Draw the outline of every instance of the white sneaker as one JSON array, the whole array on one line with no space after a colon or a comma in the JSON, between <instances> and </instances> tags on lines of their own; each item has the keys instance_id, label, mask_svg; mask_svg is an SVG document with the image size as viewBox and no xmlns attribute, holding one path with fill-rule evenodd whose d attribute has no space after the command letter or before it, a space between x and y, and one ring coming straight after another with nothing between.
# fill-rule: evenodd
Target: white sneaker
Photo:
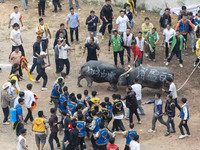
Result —
<instances>
[{"instance_id":1,"label":"white sneaker","mask_svg":"<svg viewBox=\"0 0 200 150\"><path fill-rule=\"evenodd\" d=\"M102 33L98 32L97 34L98 36L102 36Z\"/></svg>"},{"instance_id":2,"label":"white sneaker","mask_svg":"<svg viewBox=\"0 0 200 150\"><path fill-rule=\"evenodd\" d=\"M169 62L166 62L166 66L170 65L169 64Z\"/></svg>"},{"instance_id":3,"label":"white sneaker","mask_svg":"<svg viewBox=\"0 0 200 150\"><path fill-rule=\"evenodd\" d=\"M196 67L196 62L194 62L193 66Z\"/></svg>"},{"instance_id":4,"label":"white sneaker","mask_svg":"<svg viewBox=\"0 0 200 150\"><path fill-rule=\"evenodd\" d=\"M145 56L148 57L148 53L145 53Z\"/></svg>"},{"instance_id":5,"label":"white sneaker","mask_svg":"<svg viewBox=\"0 0 200 150\"><path fill-rule=\"evenodd\" d=\"M191 137L191 135L185 134L185 137Z\"/></svg>"},{"instance_id":6,"label":"white sneaker","mask_svg":"<svg viewBox=\"0 0 200 150\"><path fill-rule=\"evenodd\" d=\"M155 133L157 131L155 130L149 129L148 132L151 133Z\"/></svg>"},{"instance_id":7,"label":"white sneaker","mask_svg":"<svg viewBox=\"0 0 200 150\"><path fill-rule=\"evenodd\" d=\"M40 83L40 80L35 80L35 83Z\"/></svg>"},{"instance_id":8,"label":"white sneaker","mask_svg":"<svg viewBox=\"0 0 200 150\"><path fill-rule=\"evenodd\" d=\"M80 9L79 7L78 11L82 10Z\"/></svg>"},{"instance_id":9,"label":"white sneaker","mask_svg":"<svg viewBox=\"0 0 200 150\"><path fill-rule=\"evenodd\" d=\"M9 125L11 123L7 122L4 122L3 125Z\"/></svg>"},{"instance_id":10,"label":"white sneaker","mask_svg":"<svg viewBox=\"0 0 200 150\"><path fill-rule=\"evenodd\" d=\"M43 88L40 90L45 91L47 90L47 88Z\"/></svg>"},{"instance_id":11,"label":"white sneaker","mask_svg":"<svg viewBox=\"0 0 200 150\"><path fill-rule=\"evenodd\" d=\"M183 68L183 65L181 64L178 65L182 68Z\"/></svg>"},{"instance_id":12,"label":"white sneaker","mask_svg":"<svg viewBox=\"0 0 200 150\"><path fill-rule=\"evenodd\" d=\"M143 122L139 121L138 120L138 124L141 124Z\"/></svg>"},{"instance_id":13,"label":"white sneaker","mask_svg":"<svg viewBox=\"0 0 200 150\"><path fill-rule=\"evenodd\" d=\"M179 139L182 139L186 137L186 135L181 135L180 134Z\"/></svg>"},{"instance_id":14,"label":"white sneaker","mask_svg":"<svg viewBox=\"0 0 200 150\"><path fill-rule=\"evenodd\" d=\"M192 50L193 54L195 51L193 48Z\"/></svg>"},{"instance_id":15,"label":"white sneaker","mask_svg":"<svg viewBox=\"0 0 200 150\"><path fill-rule=\"evenodd\" d=\"M102 39L104 39L104 36L102 34Z\"/></svg>"}]
</instances>

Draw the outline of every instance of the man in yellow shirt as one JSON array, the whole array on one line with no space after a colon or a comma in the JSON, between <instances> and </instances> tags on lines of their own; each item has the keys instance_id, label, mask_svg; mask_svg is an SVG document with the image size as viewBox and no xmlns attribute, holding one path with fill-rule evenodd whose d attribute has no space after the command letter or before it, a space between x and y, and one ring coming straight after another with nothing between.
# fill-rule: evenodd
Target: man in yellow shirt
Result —
<instances>
[{"instance_id":1,"label":"man in yellow shirt","mask_svg":"<svg viewBox=\"0 0 200 150\"><path fill-rule=\"evenodd\" d=\"M145 38L148 31L151 31L153 27L154 27L152 23L148 22L150 21L149 17L146 17L144 20L144 22L141 27L142 29L142 34L143 38ZM148 45L146 44L144 48L145 55L147 58L148 54Z\"/></svg>"}]
</instances>

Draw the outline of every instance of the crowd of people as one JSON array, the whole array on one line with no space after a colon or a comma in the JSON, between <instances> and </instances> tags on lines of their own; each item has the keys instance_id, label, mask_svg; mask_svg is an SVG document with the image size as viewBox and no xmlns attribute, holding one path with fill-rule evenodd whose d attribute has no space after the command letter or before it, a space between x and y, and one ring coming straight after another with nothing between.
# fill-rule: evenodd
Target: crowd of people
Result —
<instances>
[{"instance_id":1,"label":"crowd of people","mask_svg":"<svg viewBox=\"0 0 200 150\"><path fill-rule=\"evenodd\" d=\"M69 46L74 44L74 33L75 31L76 44L79 44L79 29L80 25L79 16L74 10L72 1L70 0L70 12L67 16L66 25L61 22L60 27L56 34L53 46L55 54L55 72L59 75L51 92L51 99L49 104L55 106L50 109L50 119L45 115L42 110L38 111L37 117L32 114L37 104L37 96L32 92L33 84L27 84L26 89L23 93L20 89L20 82L23 78L22 70L24 67L21 61L25 59L25 53L20 29L23 25L22 17L17 6L14 6L14 11L10 16L8 28L13 27L10 35L12 50L9 56L9 59L12 66L9 81L3 84L1 94L1 104L4 114L3 125L10 125L10 120L14 123L13 128L16 132L18 139L17 150L27 150L26 139L26 130L24 127L30 120L33 125L32 129L35 133L35 142L38 150L43 150L47 139L46 132L49 127L51 132L48 140L51 150L54 150L53 140L55 140L58 148L70 150L86 149L85 137L91 140L92 146L94 150L118 150L119 148L115 143L115 136L122 134L126 139L125 150L140 150L139 136L134 129L133 114L137 117L138 124L142 123L139 115L145 115L143 105L154 103L154 109L152 121L152 128L147 131L154 134L157 119L162 124L166 126L165 137L176 132L174 120L176 107L178 108L181 120L179 127L181 132L180 139L191 136L187 123L189 118L189 110L186 97L181 99L182 106L178 106L177 97L176 86L171 78L166 78L169 85L169 91L162 89L166 96L165 110L163 111L163 102L161 99L161 93L156 93L154 100L142 102L142 87L139 83L139 79L135 79L134 84L126 88L127 95L123 97L119 94L112 94L112 102L109 97L105 97L103 102L97 96L97 91L92 91L91 96L87 90L82 93L70 93L68 88L65 84L65 78L70 72L70 62L68 58L68 50L76 50ZM113 30L113 21L114 15L110 0L105 0L105 4L102 8L99 17L95 15L95 11L91 9L90 14L87 18L85 23L88 27L88 32L89 36L82 47L83 55L87 51L87 55L86 62L92 60L98 61L98 57L101 52L98 36L104 39L106 28L108 28L109 37L108 46L108 52L112 44L114 64L118 68L118 53L120 58L121 67L125 69L124 56L124 52L126 48L128 64L139 68L143 63L143 54L152 61L156 62L156 48L160 39L157 30L150 21L150 17L145 17L144 22L141 26L141 31L138 31L137 36L134 38L133 29L137 24L134 20L134 15L137 16L136 5L136 0L127 0L119 14L116 20L116 28ZM166 8L164 13L160 18L159 23L163 38L161 45L166 47L164 59L167 60L166 64L168 66L175 53L179 61L179 66L183 68L182 50L185 50L183 54L188 55L188 49L186 44L188 34L190 35L192 52L196 51L197 59L194 63L194 67L199 64L200 54L200 10L195 14L186 11L187 7L183 6L179 16L177 25L175 29L172 28L172 20L170 14L170 9ZM43 79L42 91L47 90L46 86L48 81L48 76L44 69L50 66L49 54L48 49L49 41L52 37L49 25L45 22L43 18L39 18L39 23L36 29L36 41L33 46L33 63L30 72L27 70L30 79L35 67L37 72L35 83L39 83L41 76ZM39 16L45 16L45 0L39 0L38 4ZM54 8L53 12L57 13L57 7L62 10L59 0L53 0ZM127 131L123 124L122 118L129 119L129 128ZM24 103L27 109L27 114L25 118L23 116L23 107ZM58 137L58 133L64 133L62 143ZM14 121L12 114L9 116L9 110L15 110ZM26 9L27 1L23 0L23 5L25 11ZM163 114L168 116L167 121L163 121ZM111 121L113 125L111 130L107 127ZM76 0L76 7L80 11L78 0ZM68 36L68 28L70 33L70 44ZM129 108L127 114L125 114L125 108ZM48 57L48 64L43 60ZM66 65L66 72L62 71ZM186 130L187 134L184 133L183 126ZM96 29L101 25L99 32ZM61 120L58 119L58 115L61 115ZM110 143L107 147L108 141ZM139 108L140 114L138 113Z\"/></svg>"}]
</instances>

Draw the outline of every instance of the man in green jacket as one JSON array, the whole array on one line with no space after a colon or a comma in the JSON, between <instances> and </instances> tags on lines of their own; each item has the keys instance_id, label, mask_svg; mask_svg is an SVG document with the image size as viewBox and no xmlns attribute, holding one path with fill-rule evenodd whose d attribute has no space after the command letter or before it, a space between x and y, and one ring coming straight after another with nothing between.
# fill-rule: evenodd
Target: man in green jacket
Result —
<instances>
[{"instance_id":1,"label":"man in green jacket","mask_svg":"<svg viewBox=\"0 0 200 150\"><path fill-rule=\"evenodd\" d=\"M156 33L156 28L152 28L152 30L147 32L146 36L146 40L147 44L151 46L153 48L149 50L149 60L151 60L155 61L156 60L155 57L156 44L157 44L159 40L159 36L157 32Z\"/></svg>"},{"instance_id":2,"label":"man in green jacket","mask_svg":"<svg viewBox=\"0 0 200 150\"><path fill-rule=\"evenodd\" d=\"M108 51L110 51L110 47L112 43L113 50L114 60L115 66L117 66L117 55L119 54L122 67L124 68L125 67L124 64L123 55L124 57L123 45L123 41L121 36L119 35L117 30L115 30L114 29L113 34L110 39L109 42L108 47Z\"/></svg>"},{"instance_id":3,"label":"man in green jacket","mask_svg":"<svg viewBox=\"0 0 200 150\"><path fill-rule=\"evenodd\" d=\"M181 35L179 30L176 30L176 34L172 37L169 39L168 46L170 50L170 46L171 47L171 51L172 51L170 56L168 57L166 65L167 67L169 64L169 63L175 54L176 54L177 58L178 56L179 61L179 65L182 69L183 65L182 63L183 63L181 51L182 51L184 47L184 50L186 45L185 44L186 41L182 35ZM170 45L171 43L171 46Z\"/></svg>"}]
</instances>

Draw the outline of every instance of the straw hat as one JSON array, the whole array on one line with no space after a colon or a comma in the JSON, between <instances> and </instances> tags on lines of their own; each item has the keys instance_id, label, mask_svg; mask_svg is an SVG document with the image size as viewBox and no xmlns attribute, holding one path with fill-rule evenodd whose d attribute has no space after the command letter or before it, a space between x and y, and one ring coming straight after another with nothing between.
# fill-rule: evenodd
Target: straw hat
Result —
<instances>
[{"instance_id":1,"label":"straw hat","mask_svg":"<svg viewBox=\"0 0 200 150\"><path fill-rule=\"evenodd\" d=\"M2 85L3 90L4 90L12 85L11 84L10 82L7 82Z\"/></svg>"}]
</instances>

